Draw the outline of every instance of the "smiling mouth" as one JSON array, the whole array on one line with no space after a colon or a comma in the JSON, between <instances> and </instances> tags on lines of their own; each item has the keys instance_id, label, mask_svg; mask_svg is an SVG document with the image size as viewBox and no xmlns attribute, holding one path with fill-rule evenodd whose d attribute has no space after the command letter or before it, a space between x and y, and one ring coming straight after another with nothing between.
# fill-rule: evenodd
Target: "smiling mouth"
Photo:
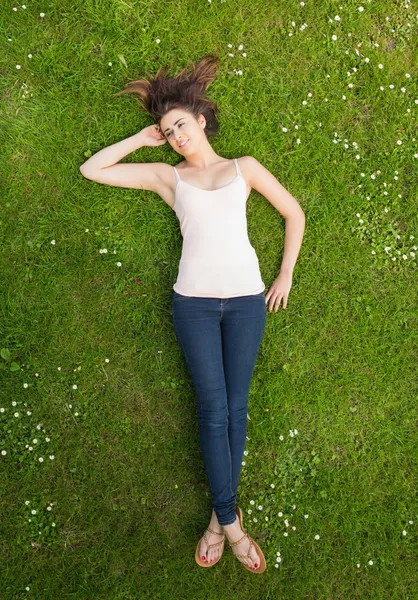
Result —
<instances>
[{"instance_id":1,"label":"smiling mouth","mask_svg":"<svg viewBox=\"0 0 418 600\"><path fill-rule=\"evenodd\" d=\"M179 148L183 148L188 142L190 140L188 140L181 145L179 145Z\"/></svg>"}]
</instances>

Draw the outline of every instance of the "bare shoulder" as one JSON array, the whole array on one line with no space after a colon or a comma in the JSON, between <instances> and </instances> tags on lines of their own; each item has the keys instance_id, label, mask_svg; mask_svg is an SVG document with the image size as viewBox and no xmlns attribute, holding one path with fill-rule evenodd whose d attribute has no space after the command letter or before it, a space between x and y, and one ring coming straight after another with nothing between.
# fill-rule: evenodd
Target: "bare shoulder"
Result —
<instances>
[{"instance_id":1,"label":"bare shoulder","mask_svg":"<svg viewBox=\"0 0 418 600\"><path fill-rule=\"evenodd\" d=\"M158 181L156 187L154 191L173 209L175 201L175 197L176 179L174 171L173 166L167 163L161 163ZM176 168L181 164L186 161L182 161L182 163L179 163Z\"/></svg>"},{"instance_id":2,"label":"bare shoulder","mask_svg":"<svg viewBox=\"0 0 418 600\"><path fill-rule=\"evenodd\" d=\"M304 218L304 214L297 200L292 195L280 182L271 171L266 168L256 159L252 157L245 157L245 161L243 169L246 169L246 180L249 185L261 195L265 197L282 216L286 219L293 216L300 218Z\"/></svg>"},{"instance_id":3,"label":"bare shoulder","mask_svg":"<svg viewBox=\"0 0 418 600\"><path fill-rule=\"evenodd\" d=\"M250 194L253 187L254 171L254 163L257 160L250 156L244 156L237 159L242 175L242 176L246 183L247 189L247 199Z\"/></svg>"},{"instance_id":4,"label":"bare shoulder","mask_svg":"<svg viewBox=\"0 0 418 600\"><path fill-rule=\"evenodd\" d=\"M242 166L240 161L240 166L245 173L243 173L247 183L252 188L264 195L267 180L271 183L273 179L278 183L279 183L275 176L255 158L251 156L246 156L239 160L243 161Z\"/></svg>"},{"instance_id":5,"label":"bare shoulder","mask_svg":"<svg viewBox=\"0 0 418 600\"><path fill-rule=\"evenodd\" d=\"M254 187L253 183L257 176L258 167L261 166L257 159L251 156L244 156L238 159L239 165L247 184L252 188Z\"/></svg>"},{"instance_id":6,"label":"bare shoulder","mask_svg":"<svg viewBox=\"0 0 418 600\"><path fill-rule=\"evenodd\" d=\"M237 159L240 169L245 180L247 184L250 184L250 176L252 165L252 161L256 160L254 159L250 156L243 156Z\"/></svg>"}]
</instances>

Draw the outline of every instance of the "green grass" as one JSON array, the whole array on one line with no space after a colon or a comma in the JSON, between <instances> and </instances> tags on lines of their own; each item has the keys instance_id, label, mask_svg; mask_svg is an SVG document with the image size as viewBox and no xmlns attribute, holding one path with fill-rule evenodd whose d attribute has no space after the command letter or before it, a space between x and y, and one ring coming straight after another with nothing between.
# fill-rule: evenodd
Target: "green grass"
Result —
<instances>
[{"instance_id":1,"label":"green grass","mask_svg":"<svg viewBox=\"0 0 418 600\"><path fill-rule=\"evenodd\" d=\"M417 295L416 291L417 189L417 10L400 2L286 3L181 0L177 2L115 1L34 4L1 9L2 164L0 366L1 553L0 592L1 599L201 600L277 600L417 600ZM251 154L270 170L300 203L306 215L306 227L286 311L270 312L251 384L247 448L238 493L246 530L262 547L268 570L258 577L246 572L227 545L221 562L209 571L197 567L193 552L211 516L211 497L200 453L194 391L172 327L171 296L181 252L181 235L176 216L156 193L100 185L84 178L78 169L88 156L152 124L133 96L112 96L128 82L171 63L173 72L209 53L220 54L222 70L207 94L219 104L221 129L211 142L216 152L228 159ZM280 270L285 231L284 218L254 189L247 203L248 234L257 253L267 292ZM121 162L163 161L174 165L181 159L168 145L140 149Z\"/></svg>"}]
</instances>

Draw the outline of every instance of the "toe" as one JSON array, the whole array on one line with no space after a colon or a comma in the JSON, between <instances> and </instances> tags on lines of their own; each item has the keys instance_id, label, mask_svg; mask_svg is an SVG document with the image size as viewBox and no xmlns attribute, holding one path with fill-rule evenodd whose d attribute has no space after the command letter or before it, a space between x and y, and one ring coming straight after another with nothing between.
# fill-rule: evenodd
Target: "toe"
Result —
<instances>
[{"instance_id":1,"label":"toe","mask_svg":"<svg viewBox=\"0 0 418 600\"><path fill-rule=\"evenodd\" d=\"M210 548L207 553L207 561L208 563L212 563L214 561L215 557L215 550L214 548Z\"/></svg>"},{"instance_id":2,"label":"toe","mask_svg":"<svg viewBox=\"0 0 418 600\"><path fill-rule=\"evenodd\" d=\"M214 549L210 549L209 553L208 554L208 562L212 563L216 561L219 557L220 556L220 552L219 547L218 547Z\"/></svg>"},{"instance_id":3,"label":"toe","mask_svg":"<svg viewBox=\"0 0 418 600\"><path fill-rule=\"evenodd\" d=\"M252 558L251 565L253 568L257 569L260 564L260 561L257 553L254 547L252 547L251 558ZM254 565L258 565L257 567Z\"/></svg>"},{"instance_id":4,"label":"toe","mask_svg":"<svg viewBox=\"0 0 418 600\"><path fill-rule=\"evenodd\" d=\"M199 555L203 561L207 562L207 546L205 542L204 538L202 538L199 548Z\"/></svg>"},{"instance_id":5,"label":"toe","mask_svg":"<svg viewBox=\"0 0 418 600\"><path fill-rule=\"evenodd\" d=\"M250 558L246 559L246 565L252 569L256 569L255 564L260 565L260 564L256 550L253 544L251 544L251 547ZM250 546L248 546L247 553L250 548Z\"/></svg>"}]
</instances>

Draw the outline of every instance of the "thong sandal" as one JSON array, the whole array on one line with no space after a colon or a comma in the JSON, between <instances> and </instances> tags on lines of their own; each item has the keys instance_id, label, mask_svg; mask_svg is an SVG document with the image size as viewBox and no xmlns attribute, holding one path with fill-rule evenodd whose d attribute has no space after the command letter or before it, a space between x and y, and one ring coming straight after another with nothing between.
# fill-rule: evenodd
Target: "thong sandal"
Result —
<instances>
[{"instance_id":1,"label":"thong sandal","mask_svg":"<svg viewBox=\"0 0 418 600\"><path fill-rule=\"evenodd\" d=\"M224 543L225 538L225 534L220 532L216 532L209 527L208 526L203 535L204 538L207 545L207 550L213 547ZM195 559L198 565L204 567L210 567L215 565L221 559L222 553L220 555L216 560L210 563L201 559L199 550L201 539L200 539L197 545L195 555ZM222 535L223 539L219 542L214 544L208 544L208 540L206 536L206 530L213 534Z\"/></svg>"},{"instance_id":2,"label":"thong sandal","mask_svg":"<svg viewBox=\"0 0 418 600\"><path fill-rule=\"evenodd\" d=\"M228 544L232 547L239 544L243 540L247 537L250 542L250 547L248 553L245 555L238 555L233 552L233 554L239 558L247 558L251 559L251 546L254 546L258 555L260 559L260 563L257 569L253 569L240 561L243 566L252 573L263 573L266 568L266 563L264 555L259 546L247 533L243 528L242 519L242 510L238 507L236 507L236 513L239 519L240 524L242 531L243 529L244 534L238 541Z\"/></svg>"}]
</instances>

